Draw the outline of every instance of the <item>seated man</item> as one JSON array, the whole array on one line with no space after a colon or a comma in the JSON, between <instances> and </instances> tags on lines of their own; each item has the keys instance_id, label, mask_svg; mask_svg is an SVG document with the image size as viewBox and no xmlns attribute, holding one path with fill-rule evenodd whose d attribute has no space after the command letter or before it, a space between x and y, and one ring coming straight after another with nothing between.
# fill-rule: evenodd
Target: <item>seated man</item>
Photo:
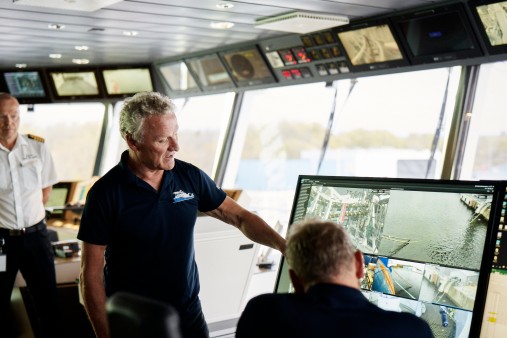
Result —
<instances>
[{"instance_id":1,"label":"seated man","mask_svg":"<svg viewBox=\"0 0 507 338\"><path fill-rule=\"evenodd\" d=\"M343 227L337 223L312 220L293 225L289 233L285 255L289 265L289 274L295 290L295 294L266 294L255 297L249 301L239 320L236 333L237 338L301 337L308 338L345 337L406 338L433 337L430 327L426 322L412 314L386 311L369 302L359 290L359 279L364 276L364 266L362 253L356 249Z\"/></svg>"}]
</instances>

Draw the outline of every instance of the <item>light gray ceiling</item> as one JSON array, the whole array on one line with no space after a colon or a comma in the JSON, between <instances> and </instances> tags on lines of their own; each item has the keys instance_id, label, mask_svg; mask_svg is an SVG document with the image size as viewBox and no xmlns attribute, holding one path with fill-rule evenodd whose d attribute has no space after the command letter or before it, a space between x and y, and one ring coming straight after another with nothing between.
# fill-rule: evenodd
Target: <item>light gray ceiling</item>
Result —
<instances>
[{"instance_id":1,"label":"light gray ceiling","mask_svg":"<svg viewBox=\"0 0 507 338\"><path fill-rule=\"evenodd\" d=\"M184 54L197 52L237 43L279 36L288 33L258 29L254 25L256 19L294 11L301 11L343 15L347 16L352 20L442 2L446 0L261 0L239 1L199 0L142 0L136 1L126 0L92 12L59 9L36 6L19 5L19 0L0 0L0 68L14 68L15 64L23 63L30 67L73 66L72 59L90 59L90 65L116 65L136 63L147 63ZM234 28L227 30L210 29L210 23L224 21L234 22ZM219 9L216 5L222 1L235 5L230 9ZM49 24L65 25L64 29L57 30L48 28ZM75 45L85 45L90 48L86 51L75 51ZM123 31L135 31L139 34L135 36L124 36ZM62 59L50 59L48 54L62 54ZM51 0L55 2L70 2L76 0ZM49 0L39 0L43 3Z\"/></svg>"}]
</instances>

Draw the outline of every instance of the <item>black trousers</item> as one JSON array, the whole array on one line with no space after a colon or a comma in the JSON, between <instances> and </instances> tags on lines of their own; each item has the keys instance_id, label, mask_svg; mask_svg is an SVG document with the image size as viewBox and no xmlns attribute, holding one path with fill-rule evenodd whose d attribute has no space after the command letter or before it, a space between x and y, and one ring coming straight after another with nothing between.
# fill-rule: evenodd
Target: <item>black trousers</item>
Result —
<instances>
[{"instance_id":1,"label":"black trousers","mask_svg":"<svg viewBox=\"0 0 507 338\"><path fill-rule=\"evenodd\" d=\"M53 250L49 239L46 227L38 231L18 236L10 236L6 230L0 230L0 236L4 238L3 253L7 255L7 272L0 272L0 337L14 337L15 332L10 303L11 295L17 272L21 271L34 304L36 316L36 323L31 323L36 337L59 337L58 322L61 317L57 298L56 281Z\"/></svg>"}]
</instances>

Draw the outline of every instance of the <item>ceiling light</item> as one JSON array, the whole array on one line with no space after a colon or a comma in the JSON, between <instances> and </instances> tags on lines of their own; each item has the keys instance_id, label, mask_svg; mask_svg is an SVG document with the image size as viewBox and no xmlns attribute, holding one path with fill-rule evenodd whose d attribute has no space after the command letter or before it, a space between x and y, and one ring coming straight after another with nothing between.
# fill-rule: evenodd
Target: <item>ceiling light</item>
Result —
<instances>
[{"instance_id":1,"label":"ceiling light","mask_svg":"<svg viewBox=\"0 0 507 338\"><path fill-rule=\"evenodd\" d=\"M89 49L89 47L84 45L80 46L75 46L75 49L79 51L85 51Z\"/></svg>"},{"instance_id":2,"label":"ceiling light","mask_svg":"<svg viewBox=\"0 0 507 338\"><path fill-rule=\"evenodd\" d=\"M334 27L347 24L349 23L349 19L344 16L332 15L315 13L295 12L257 19L255 24L256 28L274 30L294 33L305 34L310 32L317 31Z\"/></svg>"},{"instance_id":3,"label":"ceiling light","mask_svg":"<svg viewBox=\"0 0 507 338\"><path fill-rule=\"evenodd\" d=\"M217 4L216 7L220 9L229 9L234 7L234 4L226 2L221 2Z\"/></svg>"},{"instance_id":4,"label":"ceiling light","mask_svg":"<svg viewBox=\"0 0 507 338\"><path fill-rule=\"evenodd\" d=\"M26 68L27 66L27 64L23 64L19 63L20 64L16 64L15 67L18 68Z\"/></svg>"},{"instance_id":5,"label":"ceiling light","mask_svg":"<svg viewBox=\"0 0 507 338\"><path fill-rule=\"evenodd\" d=\"M134 36L138 35L138 32L136 31L123 31L123 35L130 36Z\"/></svg>"},{"instance_id":6,"label":"ceiling light","mask_svg":"<svg viewBox=\"0 0 507 338\"><path fill-rule=\"evenodd\" d=\"M58 54L54 53L56 54L49 54L49 57L55 59L60 59L62 56L62 54Z\"/></svg>"},{"instance_id":7,"label":"ceiling light","mask_svg":"<svg viewBox=\"0 0 507 338\"><path fill-rule=\"evenodd\" d=\"M88 64L90 61L87 59L72 59L72 62L76 64Z\"/></svg>"},{"instance_id":8,"label":"ceiling light","mask_svg":"<svg viewBox=\"0 0 507 338\"><path fill-rule=\"evenodd\" d=\"M233 27L234 25L234 23L230 22L212 22L211 24L210 22L210 27L214 29L229 29Z\"/></svg>"},{"instance_id":9,"label":"ceiling light","mask_svg":"<svg viewBox=\"0 0 507 338\"><path fill-rule=\"evenodd\" d=\"M59 30L60 29L64 29L65 27L65 25L61 24L57 24L53 23L48 25L48 28L53 29Z\"/></svg>"},{"instance_id":10,"label":"ceiling light","mask_svg":"<svg viewBox=\"0 0 507 338\"><path fill-rule=\"evenodd\" d=\"M63 0L65 1L59 0L13 0L12 2L16 5L23 5L54 8L66 10L86 11L91 12L119 2L123 0Z\"/></svg>"}]
</instances>

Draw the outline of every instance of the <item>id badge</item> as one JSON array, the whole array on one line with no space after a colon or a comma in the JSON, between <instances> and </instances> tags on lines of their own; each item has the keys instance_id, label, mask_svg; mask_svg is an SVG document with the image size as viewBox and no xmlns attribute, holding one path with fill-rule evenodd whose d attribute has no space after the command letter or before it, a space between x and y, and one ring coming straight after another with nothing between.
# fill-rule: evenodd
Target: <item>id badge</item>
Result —
<instances>
[{"instance_id":1,"label":"id badge","mask_svg":"<svg viewBox=\"0 0 507 338\"><path fill-rule=\"evenodd\" d=\"M5 272L6 270L6 255L4 254L0 254L0 272Z\"/></svg>"},{"instance_id":2,"label":"id badge","mask_svg":"<svg viewBox=\"0 0 507 338\"><path fill-rule=\"evenodd\" d=\"M5 243L5 241L3 237L0 237L0 272L5 272L6 270L6 256L3 252L3 246Z\"/></svg>"}]
</instances>

